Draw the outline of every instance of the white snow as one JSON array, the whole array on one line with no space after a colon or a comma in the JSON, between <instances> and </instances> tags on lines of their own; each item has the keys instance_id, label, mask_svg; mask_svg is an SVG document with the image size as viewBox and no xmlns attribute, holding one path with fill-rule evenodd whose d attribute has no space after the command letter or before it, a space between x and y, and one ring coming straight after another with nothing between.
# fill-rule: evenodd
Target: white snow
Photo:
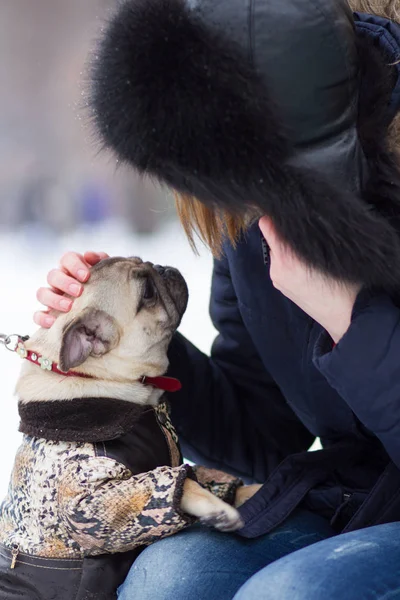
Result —
<instances>
[{"instance_id":1,"label":"white snow","mask_svg":"<svg viewBox=\"0 0 400 600\"><path fill-rule=\"evenodd\" d=\"M212 263L208 250L201 250L201 257L196 257L191 250L179 225L175 223L170 225L154 236L139 237L131 234L121 223L117 222L79 230L70 235L62 237L52 237L40 230L32 229L0 235L0 333L32 334L36 328L32 319L34 311L39 307L35 295L38 287L46 284L46 273L56 266L61 255L68 250L82 252L86 250L101 250L113 255L127 256L136 255L160 264L169 264L180 269L188 282L190 293L189 307L181 325L181 331L203 351L208 352L215 333L208 315L208 308ZM16 355L0 347L0 379L1 385L0 434L0 503L6 492L9 475L19 443L17 405L13 392L18 376L21 363Z\"/></svg>"}]
</instances>

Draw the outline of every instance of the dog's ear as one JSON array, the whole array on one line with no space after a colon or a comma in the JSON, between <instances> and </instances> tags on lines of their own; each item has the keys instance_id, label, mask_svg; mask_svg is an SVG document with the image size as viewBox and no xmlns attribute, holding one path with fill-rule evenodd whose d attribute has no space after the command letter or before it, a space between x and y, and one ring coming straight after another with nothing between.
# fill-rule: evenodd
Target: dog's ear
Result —
<instances>
[{"instance_id":1,"label":"dog's ear","mask_svg":"<svg viewBox=\"0 0 400 600\"><path fill-rule=\"evenodd\" d=\"M59 365L61 370L66 372L70 369L82 364L89 356L101 356L108 352L118 344L119 338L119 329L114 318L102 310L91 308L87 308L64 328L61 346Z\"/></svg>"}]
</instances>

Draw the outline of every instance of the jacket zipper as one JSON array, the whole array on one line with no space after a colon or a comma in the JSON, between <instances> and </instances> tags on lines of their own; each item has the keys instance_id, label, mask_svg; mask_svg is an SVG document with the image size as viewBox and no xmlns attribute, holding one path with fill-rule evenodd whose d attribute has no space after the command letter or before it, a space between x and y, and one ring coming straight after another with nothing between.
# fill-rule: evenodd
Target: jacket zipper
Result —
<instances>
[{"instance_id":1,"label":"jacket zipper","mask_svg":"<svg viewBox=\"0 0 400 600\"><path fill-rule=\"evenodd\" d=\"M11 552L12 553L11 568L12 569L14 569L15 568L19 552L19 547L18 545L14 545Z\"/></svg>"}]
</instances>

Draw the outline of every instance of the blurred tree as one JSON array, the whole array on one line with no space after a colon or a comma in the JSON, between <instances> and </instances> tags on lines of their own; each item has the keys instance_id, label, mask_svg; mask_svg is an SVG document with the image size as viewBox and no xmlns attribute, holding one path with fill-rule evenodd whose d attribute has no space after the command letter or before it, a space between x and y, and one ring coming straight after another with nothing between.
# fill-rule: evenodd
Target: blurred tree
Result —
<instances>
[{"instance_id":1,"label":"blurred tree","mask_svg":"<svg viewBox=\"0 0 400 600\"><path fill-rule=\"evenodd\" d=\"M96 149L91 143L90 130L84 126L88 116L84 109L85 101L82 82L85 77L85 66L91 43L96 37L103 18L116 0L0 0L0 79L2 83L0 97L0 225L14 226L27 221L35 221L57 230L71 227L81 219L97 220L114 216L124 216L136 230L144 232L152 231L165 216L165 196L150 185L138 181L133 174L117 169L114 161L108 157L96 157Z\"/></svg>"}]
</instances>

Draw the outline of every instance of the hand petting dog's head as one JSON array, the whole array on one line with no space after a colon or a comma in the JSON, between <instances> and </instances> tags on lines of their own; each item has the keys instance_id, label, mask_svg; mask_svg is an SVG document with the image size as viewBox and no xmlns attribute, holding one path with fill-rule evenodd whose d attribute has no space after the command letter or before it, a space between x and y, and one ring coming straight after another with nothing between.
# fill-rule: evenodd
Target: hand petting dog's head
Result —
<instances>
[{"instance_id":1,"label":"hand petting dog's head","mask_svg":"<svg viewBox=\"0 0 400 600\"><path fill-rule=\"evenodd\" d=\"M90 376L92 380L72 377L64 378L58 387L63 389L62 394L53 389L52 381L58 385L58 375L41 373L39 368L30 364L25 365L17 390L27 399L44 399L44 391L39 389L39 379L46 375L46 387L51 386L53 396L73 397L74 393L98 395L107 393L106 386L119 384L118 397L125 399L126 393L122 388L125 384L131 385L143 376L154 377L165 374L168 367L167 349L173 334L178 327L187 305L188 289L182 275L175 268L155 266L138 258L117 258L105 259L92 268L90 278L81 297L75 300L71 312L67 314L57 313L57 320L50 330L39 330L27 343L28 348L58 362L60 369L65 372L71 370ZM26 386L28 376L32 382ZM103 387L98 390L100 382Z\"/></svg>"},{"instance_id":2,"label":"hand petting dog's head","mask_svg":"<svg viewBox=\"0 0 400 600\"><path fill-rule=\"evenodd\" d=\"M187 305L188 295L186 283L178 271L169 267L154 266L150 262L144 263L140 258L113 258L102 261L92 269L90 281L85 287L85 292L81 298L75 301L73 309L63 327L60 354L60 368L65 371L83 364L89 357L96 358L112 352L116 357L140 362L147 375L157 375L165 371L166 350L173 334L179 324Z\"/></svg>"}]
</instances>

